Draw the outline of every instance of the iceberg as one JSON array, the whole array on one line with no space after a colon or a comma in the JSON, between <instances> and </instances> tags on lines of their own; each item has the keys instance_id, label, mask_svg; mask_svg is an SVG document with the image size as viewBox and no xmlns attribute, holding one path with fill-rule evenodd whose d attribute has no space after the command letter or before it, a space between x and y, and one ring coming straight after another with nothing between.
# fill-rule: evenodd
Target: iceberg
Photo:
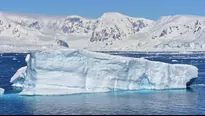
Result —
<instances>
[{"instance_id":1,"label":"iceberg","mask_svg":"<svg viewBox=\"0 0 205 116\"><path fill-rule=\"evenodd\" d=\"M11 77L10 82L11 83L13 83L12 86L17 87L23 87L24 81L26 76L26 72L27 66L23 66L25 67L22 67L16 71L16 73Z\"/></svg>"},{"instance_id":2,"label":"iceberg","mask_svg":"<svg viewBox=\"0 0 205 116\"><path fill-rule=\"evenodd\" d=\"M12 77L11 76L10 83L13 83L12 86L17 87L23 87L24 81L26 77L26 72L27 66L26 66L19 68L13 76ZM28 62L30 58L30 54L27 54L27 55L25 59L26 62Z\"/></svg>"},{"instance_id":3,"label":"iceberg","mask_svg":"<svg viewBox=\"0 0 205 116\"><path fill-rule=\"evenodd\" d=\"M103 53L100 53L83 50L71 49L60 49L62 50L50 51L45 51L31 52L27 60L27 66L28 67L16 72L24 72L27 74L24 76L19 76L20 77L24 77L23 90L18 94L23 95L60 95L80 93L88 93L105 92L121 90L130 90L153 89L169 89L186 88L186 85L192 78L196 78L198 75L198 70L195 66L182 64L171 64L160 62L155 61L151 61L141 58L134 58L121 56L111 55ZM14 76L12 80L18 79L18 76L16 77Z\"/></svg>"},{"instance_id":4,"label":"iceberg","mask_svg":"<svg viewBox=\"0 0 205 116\"><path fill-rule=\"evenodd\" d=\"M4 93L4 89L2 88L0 88L0 95L3 95Z\"/></svg>"}]
</instances>

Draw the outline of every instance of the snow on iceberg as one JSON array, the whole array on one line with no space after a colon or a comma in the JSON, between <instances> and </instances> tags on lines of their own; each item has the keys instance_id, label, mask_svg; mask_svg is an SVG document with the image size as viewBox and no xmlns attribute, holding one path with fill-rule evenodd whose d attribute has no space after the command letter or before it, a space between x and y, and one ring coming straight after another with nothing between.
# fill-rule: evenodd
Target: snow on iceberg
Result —
<instances>
[{"instance_id":1,"label":"snow on iceberg","mask_svg":"<svg viewBox=\"0 0 205 116\"><path fill-rule=\"evenodd\" d=\"M167 89L182 88L186 88L186 84L189 80L198 76L198 70L195 66L182 64L171 64L160 62L150 61L145 59L125 57L106 54L102 53L92 52L84 50L67 49L65 50L35 52L31 53L30 57L27 63L26 75L21 95L60 95L78 93L101 92L105 92L117 90L128 90L151 89Z\"/></svg>"},{"instance_id":2,"label":"snow on iceberg","mask_svg":"<svg viewBox=\"0 0 205 116\"><path fill-rule=\"evenodd\" d=\"M0 88L0 95L3 95L4 93L4 89L2 88Z\"/></svg>"},{"instance_id":3,"label":"snow on iceberg","mask_svg":"<svg viewBox=\"0 0 205 116\"><path fill-rule=\"evenodd\" d=\"M25 59L26 62L28 62L30 58L30 54L27 54L27 55Z\"/></svg>"}]
</instances>

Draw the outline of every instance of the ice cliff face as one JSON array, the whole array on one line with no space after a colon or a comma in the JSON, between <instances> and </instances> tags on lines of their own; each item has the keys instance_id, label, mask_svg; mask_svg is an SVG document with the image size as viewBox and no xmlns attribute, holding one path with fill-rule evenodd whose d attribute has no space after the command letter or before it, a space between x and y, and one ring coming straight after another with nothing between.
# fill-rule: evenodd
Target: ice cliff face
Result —
<instances>
[{"instance_id":1,"label":"ice cliff face","mask_svg":"<svg viewBox=\"0 0 205 116\"><path fill-rule=\"evenodd\" d=\"M159 62L150 61L145 59L133 58L110 55L101 53L91 52L84 50L69 49L65 50L48 51L40 52L35 52L31 53L31 56L27 62L27 66L25 80L23 84L23 91L19 94L24 95L58 95L78 93L82 93L103 92L119 90L128 90L151 89L165 89L182 88L186 88L186 84L189 80L198 76L198 69L195 67L190 65L174 64L170 64Z\"/></svg>"}]
</instances>

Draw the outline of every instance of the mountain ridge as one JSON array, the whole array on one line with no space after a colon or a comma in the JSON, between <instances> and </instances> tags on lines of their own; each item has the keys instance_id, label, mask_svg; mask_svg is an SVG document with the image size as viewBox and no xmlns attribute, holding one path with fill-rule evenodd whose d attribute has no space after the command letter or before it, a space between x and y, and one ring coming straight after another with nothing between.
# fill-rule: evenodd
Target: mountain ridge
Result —
<instances>
[{"instance_id":1,"label":"mountain ridge","mask_svg":"<svg viewBox=\"0 0 205 116\"><path fill-rule=\"evenodd\" d=\"M132 17L122 14L118 12L107 12L102 14L101 17L94 19L85 18L77 15L61 16L49 16L33 14L27 15L23 13L19 14L10 12L4 12L0 11L0 39L1 41L0 46L1 52L6 50L11 51L16 49L25 51L33 49L43 50L44 49L53 49L60 48L66 46L60 46L63 44L58 44L60 41L72 48L94 50L129 50L134 51L147 50L149 51L154 49L163 51L166 50L172 50L176 49L181 50L205 50L205 16L189 15L176 15L162 16L157 20L152 20L144 18L136 17ZM9 46L11 47L4 47Z\"/></svg>"}]
</instances>

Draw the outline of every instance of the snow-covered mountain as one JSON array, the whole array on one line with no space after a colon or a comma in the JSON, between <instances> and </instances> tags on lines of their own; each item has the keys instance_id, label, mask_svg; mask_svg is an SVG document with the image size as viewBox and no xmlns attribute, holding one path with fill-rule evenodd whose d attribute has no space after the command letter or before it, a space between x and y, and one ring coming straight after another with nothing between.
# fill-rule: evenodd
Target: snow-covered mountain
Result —
<instances>
[{"instance_id":1,"label":"snow-covered mountain","mask_svg":"<svg viewBox=\"0 0 205 116\"><path fill-rule=\"evenodd\" d=\"M187 48L196 49L201 49L205 48L205 40L205 17L195 16L186 15L180 16L181 15L177 15L175 16L161 17L154 25L152 29L149 31L151 32L150 37L152 37L152 39L155 39L160 41L159 44L158 44L153 47L166 48L182 48L189 49Z\"/></svg>"},{"instance_id":2,"label":"snow-covered mountain","mask_svg":"<svg viewBox=\"0 0 205 116\"><path fill-rule=\"evenodd\" d=\"M93 50L130 50L134 51L145 50L163 50L161 51L170 50L205 50L205 17L199 16L184 15L166 16L161 17L159 20L155 21L143 18L137 18L131 17L115 12L104 13L100 18L94 19L90 19L79 16L74 15L70 16L48 16L32 14L25 14L5 12L0 12L0 51L6 51L10 52L15 51L41 50L48 49L69 48L67 47L73 48Z\"/></svg>"}]
</instances>

